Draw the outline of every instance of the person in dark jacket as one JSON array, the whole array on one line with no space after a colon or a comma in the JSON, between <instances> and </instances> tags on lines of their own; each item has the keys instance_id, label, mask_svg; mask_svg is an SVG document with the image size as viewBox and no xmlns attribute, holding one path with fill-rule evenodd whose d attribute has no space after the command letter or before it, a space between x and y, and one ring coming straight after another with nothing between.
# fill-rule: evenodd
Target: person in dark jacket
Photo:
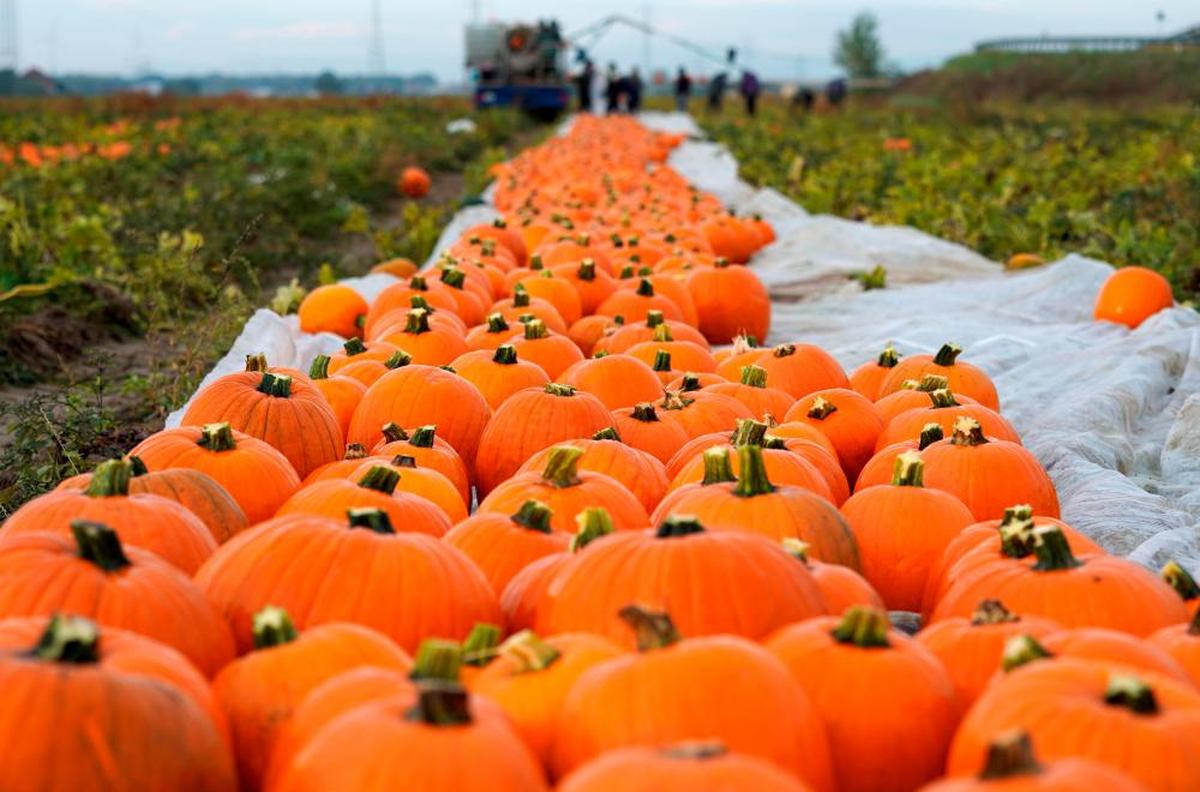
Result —
<instances>
[{"instance_id":1,"label":"person in dark jacket","mask_svg":"<svg viewBox=\"0 0 1200 792\"><path fill-rule=\"evenodd\" d=\"M692 80L683 67L681 66L678 70L674 85L676 111L681 112L686 112L688 108L688 103L692 85Z\"/></svg>"},{"instance_id":2,"label":"person in dark jacket","mask_svg":"<svg viewBox=\"0 0 1200 792\"><path fill-rule=\"evenodd\" d=\"M826 97L830 105L835 109L841 105L846 98L847 90L847 85L844 79L839 78L831 81L826 88Z\"/></svg>"},{"instance_id":3,"label":"person in dark jacket","mask_svg":"<svg viewBox=\"0 0 1200 792\"><path fill-rule=\"evenodd\" d=\"M576 76L576 85L580 112L592 112L592 93L595 74L595 69L591 59L586 59L582 68Z\"/></svg>"},{"instance_id":4,"label":"person in dark jacket","mask_svg":"<svg viewBox=\"0 0 1200 792\"><path fill-rule=\"evenodd\" d=\"M612 114L619 112L622 92L622 81L617 71L616 63L610 63L606 72L604 93L606 102L606 113Z\"/></svg>"},{"instance_id":5,"label":"person in dark jacket","mask_svg":"<svg viewBox=\"0 0 1200 792\"><path fill-rule=\"evenodd\" d=\"M755 73L749 70L745 70L742 75L739 89L745 103L747 113L750 117L755 115L757 102L761 87L757 77Z\"/></svg>"},{"instance_id":6,"label":"person in dark jacket","mask_svg":"<svg viewBox=\"0 0 1200 792\"><path fill-rule=\"evenodd\" d=\"M719 112L721 108L728 78L726 72L720 72L712 78L708 86L707 99L707 106L710 111Z\"/></svg>"},{"instance_id":7,"label":"person in dark jacket","mask_svg":"<svg viewBox=\"0 0 1200 792\"><path fill-rule=\"evenodd\" d=\"M626 108L629 113L635 113L640 110L643 85L638 69L634 66L625 80L626 104Z\"/></svg>"}]
</instances>

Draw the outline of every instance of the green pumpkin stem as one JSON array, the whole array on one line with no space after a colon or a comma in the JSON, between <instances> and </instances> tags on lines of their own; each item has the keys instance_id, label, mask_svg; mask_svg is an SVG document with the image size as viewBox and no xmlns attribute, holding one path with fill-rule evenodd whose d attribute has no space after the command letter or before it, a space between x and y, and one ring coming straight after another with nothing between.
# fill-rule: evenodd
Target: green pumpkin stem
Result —
<instances>
[{"instance_id":1,"label":"green pumpkin stem","mask_svg":"<svg viewBox=\"0 0 1200 792\"><path fill-rule=\"evenodd\" d=\"M897 366L901 356L891 343L882 350L877 359L877 363L878 367L891 368Z\"/></svg>"},{"instance_id":2,"label":"green pumpkin stem","mask_svg":"<svg viewBox=\"0 0 1200 792\"><path fill-rule=\"evenodd\" d=\"M655 410L654 405L648 402L642 402L635 405L632 409L631 417L636 420L643 422L657 422L660 420Z\"/></svg>"},{"instance_id":3,"label":"green pumpkin stem","mask_svg":"<svg viewBox=\"0 0 1200 792\"><path fill-rule=\"evenodd\" d=\"M599 441L606 440L621 442L621 439L619 433L616 428L610 426L602 429L593 434L591 439Z\"/></svg>"},{"instance_id":4,"label":"green pumpkin stem","mask_svg":"<svg viewBox=\"0 0 1200 792\"><path fill-rule=\"evenodd\" d=\"M414 309L407 312L406 324L404 332L410 334L422 334L430 331L429 318L429 312L421 309Z\"/></svg>"},{"instance_id":5,"label":"green pumpkin stem","mask_svg":"<svg viewBox=\"0 0 1200 792\"><path fill-rule=\"evenodd\" d=\"M681 636L667 612L655 612L638 605L631 604L624 607L618 612L619 617L634 631L638 652L645 652L669 647L681 640Z\"/></svg>"},{"instance_id":6,"label":"green pumpkin stem","mask_svg":"<svg viewBox=\"0 0 1200 792\"><path fill-rule=\"evenodd\" d=\"M1066 570L1081 566L1081 562L1076 559L1072 553L1067 539L1061 528L1055 524L1033 527L1035 563L1032 570L1045 572Z\"/></svg>"},{"instance_id":7,"label":"green pumpkin stem","mask_svg":"<svg viewBox=\"0 0 1200 792\"><path fill-rule=\"evenodd\" d=\"M253 647L257 650L279 646L294 641L299 637L299 633L287 611L280 607L268 605L253 615L252 624Z\"/></svg>"},{"instance_id":8,"label":"green pumpkin stem","mask_svg":"<svg viewBox=\"0 0 1200 792\"><path fill-rule=\"evenodd\" d=\"M794 344L782 344L775 347L772 351L772 356L778 358L790 357L796 354L796 348Z\"/></svg>"},{"instance_id":9,"label":"green pumpkin stem","mask_svg":"<svg viewBox=\"0 0 1200 792\"><path fill-rule=\"evenodd\" d=\"M866 606L851 606L831 632L832 637L840 643L856 646L860 648L880 648L890 646L888 635L890 623L886 612L878 608Z\"/></svg>"},{"instance_id":10,"label":"green pumpkin stem","mask_svg":"<svg viewBox=\"0 0 1200 792\"><path fill-rule=\"evenodd\" d=\"M551 382L544 385L544 392L555 396L564 397L573 397L576 393L576 388L570 385Z\"/></svg>"},{"instance_id":11,"label":"green pumpkin stem","mask_svg":"<svg viewBox=\"0 0 1200 792\"><path fill-rule=\"evenodd\" d=\"M812 401L809 408L806 413L807 417L817 420L823 420L838 410L837 406L823 397L817 396Z\"/></svg>"},{"instance_id":12,"label":"green pumpkin stem","mask_svg":"<svg viewBox=\"0 0 1200 792\"><path fill-rule=\"evenodd\" d=\"M414 469L418 467L415 457L403 454L398 454L393 456L389 463L393 468L412 468Z\"/></svg>"},{"instance_id":13,"label":"green pumpkin stem","mask_svg":"<svg viewBox=\"0 0 1200 792\"><path fill-rule=\"evenodd\" d=\"M914 381L905 381L914 383L909 388L926 393L949 388L949 379L942 375L928 373L921 376L920 380Z\"/></svg>"},{"instance_id":14,"label":"green pumpkin stem","mask_svg":"<svg viewBox=\"0 0 1200 792\"><path fill-rule=\"evenodd\" d=\"M272 397L281 398L288 398L291 394L292 378L287 375L282 375L269 372L264 372L257 389L260 392Z\"/></svg>"},{"instance_id":15,"label":"green pumpkin stem","mask_svg":"<svg viewBox=\"0 0 1200 792\"><path fill-rule=\"evenodd\" d=\"M731 444L737 447L748 445L762 446L770 427L767 422L744 418L736 419L735 430L731 438Z\"/></svg>"},{"instance_id":16,"label":"green pumpkin stem","mask_svg":"<svg viewBox=\"0 0 1200 792\"><path fill-rule=\"evenodd\" d=\"M114 459L102 462L94 470L92 478L84 492L88 497L110 497L125 496L129 494L129 487L133 472L133 466L129 461L122 459Z\"/></svg>"},{"instance_id":17,"label":"green pumpkin stem","mask_svg":"<svg viewBox=\"0 0 1200 792\"><path fill-rule=\"evenodd\" d=\"M416 291L428 291L429 287L427 279L424 275L416 274L411 277L409 283L410 288Z\"/></svg>"},{"instance_id":18,"label":"green pumpkin stem","mask_svg":"<svg viewBox=\"0 0 1200 792\"><path fill-rule=\"evenodd\" d=\"M933 364L945 367L954 365L958 356L963 352L962 348L952 343L946 343L938 350L933 359Z\"/></svg>"},{"instance_id":19,"label":"green pumpkin stem","mask_svg":"<svg viewBox=\"0 0 1200 792\"><path fill-rule=\"evenodd\" d=\"M1005 644L1001 659L1001 667L1004 671L1008 672L1037 660L1053 657L1051 653L1033 636L1026 634L1012 636Z\"/></svg>"},{"instance_id":20,"label":"green pumpkin stem","mask_svg":"<svg viewBox=\"0 0 1200 792\"><path fill-rule=\"evenodd\" d=\"M415 656L412 669L409 674L409 678L415 681L422 680L433 680L447 682L457 682L460 677L460 670L464 660L464 648L456 642L442 639L430 638L421 642Z\"/></svg>"},{"instance_id":21,"label":"green pumpkin stem","mask_svg":"<svg viewBox=\"0 0 1200 792\"><path fill-rule=\"evenodd\" d=\"M437 424L428 424L416 428L412 432L408 439L410 445L422 448L433 448L435 444Z\"/></svg>"},{"instance_id":22,"label":"green pumpkin stem","mask_svg":"<svg viewBox=\"0 0 1200 792\"><path fill-rule=\"evenodd\" d=\"M775 487L771 483L768 476L763 455L763 449L759 445L748 444L737 447L740 474L737 483L732 492L739 497L751 497L767 494L775 491Z\"/></svg>"},{"instance_id":23,"label":"green pumpkin stem","mask_svg":"<svg viewBox=\"0 0 1200 792\"><path fill-rule=\"evenodd\" d=\"M131 464L131 476L135 478L148 474L149 470L142 459L139 456L130 454L125 458Z\"/></svg>"},{"instance_id":24,"label":"green pumpkin stem","mask_svg":"<svg viewBox=\"0 0 1200 792\"><path fill-rule=\"evenodd\" d=\"M385 367L390 370L401 368L411 364L412 360L412 355L404 350L396 350L384 363Z\"/></svg>"},{"instance_id":25,"label":"green pumpkin stem","mask_svg":"<svg viewBox=\"0 0 1200 792\"><path fill-rule=\"evenodd\" d=\"M984 767L977 778L985 781L1006 779L1039 774L1044 770L1038 763L1034 754L1029 735L1021 730L1015 730L997 737L989 744Z\"/></svg>"},{"instance_id":26,"label":"green pumpkin stem","mask_svg":"<svg viewBox=\"0 0 1200 792\"><path fill-rule=\"evenodd\" d=\"M893 468L892 485L919 487L923 487L923 478L924 464L918 453L912 451L908 451L897 455Z\"/></svg>"},{"instance_id":27,"label":"green pumpkin stem","mask_svg":"<svg viewBox=\"0 0 1200 792\"><path fill-rule=\"evenodd\" d=\"M661 522L656 530L656 537L661 539L682 537L705 532L704 528L697 517L689 515L682 515L670 514Z\"/></svg>"},{"instance_id":28,"label":"green pumpkin stem","mask_svg":"<svg viewBox=\"0 0 1200 792\"><path fill-rule=\"evenodd\" d=\"M91 620L78 616L54 613L49 619L36 644L28 653L29 657L48 662L75 664L90 664L99 662L99 648L100 632L98 626Z\"/></svg>"},{"instance_id":29,"label":"green pumpkin stem","mask_svg":"<svg viewBox=\"0 0 1200 792\"><path fill-rule=\"evenodd\" d=\"M977 626L1016 622L1020 620L1018 616L1009 611L999 599L985 599L979 603L971 618L971 624Z\"/></svg>"},{"instance_id":30,"label":"green pumpkin stem","mask_svg":"<svg viewBox=\"0 0 1200 792\"><path fill-rule=\"evenodd\" d=\"M1200 586L1189 572L1174 560L1169 560L1163 567L1160 573L1161 579L1173 588L1186 603L1200 596Z\"/></svg>"},{"instance_id":31,"label":"green pumpkin stem","mask_svg":"<svg viewBox=\"0 0 1200 792\"><path fill-rule=\"evenodd\" d=\"M353 529L363 528L381 534L395 534L394 530L387 512L378 508L355 508L347 510L348 526Z\"/></svg>"},{"instance_id":32,"label":"green pumpkin stem","mask_svg":"<svg viewBox=\"0 0 1200 792\"><path fill-rule=\"evenodd\" d=\"M668 324L664 322L654 328L651 340L658 343L662 343L674 341L673 335Z\"/></svg>"},{"instance_id":33,"label":"green pumpkin stem","mask_svg":"<svg viewBox=\"0 0 1200 792\"><path fill-rule=\"evenodd\" d=\"M529 307L531 303L531 297L523 284L518 284L513 288L512 302L513 308L520 308Z\"/></svg>"},{"instance_id":34,"label":"green pumpkin stem","mask_svg":"<svg viewBox=\"0 0 1200 792\"><path fill-rule=\"evenodd\" d=\"M560 445L552 448L542 473L543 480L555 488L565 488L574 486L579 484L578 467L579 460L583 453L582 449L568 445Z\"/></svg>"},{"instance_id":35,"label":"green pumpkin stem","mask_svg":"<svg viewBox=\"0 0 1200 792\"><path fill-rule=\"evenodd\" d=\"M485 666L495 659L502 638L503 632L499 626L488 623L480 622L475 624L462 645L463 657L463 664L475 667Z\"/></svg>"},{"instance_id":36,"label":"green pumpkin stem","mask_svg":"<svg viewBox=\"0 0 1200 792\"><path fill-rule=\"evenodd\" d=\"M418 695L417 702L405 715L406 720L434 727L446 727L461 726L472 722L467 691L460 683L435 680L422 680L417 685Z\"/></svg>"},{"instance_id":37,"label":"green pumpkin stem","mask_svg":"<svg viewBox=\"0 0 1200 792\"><path fill-rule=\"evenodd\" d=\"M328 370L331 359L329 355L321 354L315 357L309 369L309 377L315 380L326 379L330 376Z\"/></svg>"},{"instance_id":38,"label":"green pumpkin stem","mask_svg":"<svg viewBox=\"0 0 1200 792\"><path fill-rule=\"evenodd\" d=\"M662 349L657 349L652 369L657 372L668 372L672 370L672 364L671 355L669 351Z\"/></svg>"},{"instance_id":39,"label":"green pumpkin stem","mask_svg":"<svg viewBox=\"0 0 1200 792\"><path fill-rule=\"evenodd\" d=\"M512 344L504 344L497 347L492 359L496 363L502 365L515 365L518 361L517 350Z\"/></svg>"},{"instance_id":40,"label":"green pumpkin stem","mask_svg":"<svg viewBox=\"0 0 1200 792\"><path fill-rule=\"evenodd\" d=\"M932 408L943 408L959 406L959 402L955 398L952 392L948 389L940 389L929 392Z\"/></svg>"},{"instance_id":41,"label":"green pumpkin stem","mask_svg":"<svg viewBox=\"0 0 1200 792\"><path fill-rule=\"evenodd\" d=\"M409 440L410 437L407 431L397 423L389 421L382 426L381 432L386 442L391 443L405 440Z\"/></svg>"},{"instance_id":42,"label":"green pumpkin stem","mask_svg":"<svg viewBox=\"0 0 1200 792\"><path fill-rule=\"evenodd\" d=\"M409 301L411 309L417 309L424 310L432 315L437 310L432 306L430 305L425 297L421 295L411 295Z\"/></svg>"},{"instance_id":43,"label":"green pumpkin stem","mask_svg":"<svg viewBox=\"0 0 1200 792\"><path fill-rule=\"evenodd\" d=\"M447 266L441 272L441 282L449 287L461 290L465 285L465 272L455 266Z\"/></svg>"},{"instance_id":44,"label":"green pumpkin stem","mask_svg":"<svg viewBox=\"0 0 1200 792\"><path fill-rule=\"evenodd\" d=\"M608 511L601 507L588 507L576 515L577 532L572 538L569 549L573 553L578 552L592 542L614 532L615 528Z\"/></svg>"},{"instance_id":45,"label":"green pumpkin stem","mask_svg":"<svg viewBox=\"0 0 1200 792\"><path fill-rule=\"evenodd\" d=\"M734 473L728 448L724 446L716 446L705 450L703 454L704 475L701 483L705 486L738 481Z\"/></svg>"},{"instance_id":46,"label":"green pumpkin stem","mask_svg":"<svg viewBox=\"0 0 1200 792\"><path fill-rule=\"evenodd\" d=\"M1110 705L1123 707L1138 715L1150 715L1157 714L1159 710L1157 699L1152 688L1138 677L1131 675L1114 675L1109 680L1105 695L1105 702Z\"/></svg>"},{"instance_id":47,"label":"green pumpkin stem","mask_svg":"<svg viewBox=\"0 0 1200 792\"><path fill-rule=\"evenodd\" d=\"M542 339L548 337L549 333L544 322L540 319L535 318L529 321L524 324L524 338L527 340L533 340Z\"/></svg>"},{"instance_id":48,"label":"green pumpkin stem","mask_svg":"<svg viewBox=\"0 0 1200 792\"><path fill-rule=\"evenodd\" d=\"M357 482L360 487L391 495L398 485L401 477L397 471L387 465L374 465Z\"/></svg>"},{"instance_id":49,"label":"green pumpkin stem","mask_svg":"<svg viewBox=\"0 0 1200 792\"><path fill-rule=\"evenodd\" d=\"M1034 526L1031 508L1019 506L1007 509L998 530L1001 538L1001 551L1006 557L1019 559L1027 557L1034 553L1035 540L1033 532Z\"/></svg>"},{"instance_id":50,"label":"green pumpkin stem","mask_svg":"<svg viewBox=\"0 0 1200 792\"><path fill-rule=\"evenodd\" d=\"M498 655L508 660L517 674L540 671L549 667L561 657L561 652L541 639L531 629L525 629L509 637L499 648Z\"/></svg>"},{"instance_id":51,"label":"green pumpkin stem","mask_svg":"<svg viewBox=\"0 0 1200 792\"><path fill-rule=\"evenodd\" d=\"M553 512L550 507L543 502L535 499L529 499L522 504L516 513L511 516L511 521L531 530L547 534L552 533L551 522Z\"/></svg>"},{"instance_id":52,"label":"green pumpkin stem","mask_svg":"<svg viewBox=\"0 0 1200 792\"><path fill-rule=\"evenodd\" d=\"M361 339L354 337L346 341L343 345L343 349L347 357L353 357L367 352L367 348Z\"/></svg>"},{"instance_id":53,"label":"green pumpkin stem","mask_svg":"<svg viewBox=\"0 0 1200 792\"><path fill-rule=\"evenodd\" d=\"M232 427L228 422L207 424L201 427L201 434L196 444L213 452L219 452L235 450L237 446Z\"/></svg>"},{"instance_id":54,"label":"green pumpkin stem","mask_svg":"<svg viewBox=\"0 0 1200 792\"><path fill-rule=\"evenodd\" d=\"M486 320L487 326L487 333L492 334L510 331L510 326L502 314L497 312L488 315Z\"/></svg>"},{"instance_id":55,"label":"green pumpkin stem","mask_svg":"<svg viewBox=\"0 0 1200 792\"><path fill-rule=\"evenodd\" d=\"M661 310L653 309L647 312L645 323L648 328L654 329L661 325L663 325L665 321L665 316Z\"/></svg>"},{"instance_id":56,"label":"green pumpkin stem","mask_svg":"<svg viewBox=\"0 0 1200 792\"><path fill-rule=\"evenodd\" d=\"M918 450L923 450L934 443L944 439L944 431L942 426L935 422L930 422L922 427L918 441Z\"/></svg>"},{"instance_id":57,"label":"green pumpkin stem","mask_svg":"<svg viewBox=\"0 0 1200 792\"><path fill-rule=\"evenodd\" d=\"M79 557L97 566L104 571L110 573L116 572L131 565L117 534L112 528L102 523L78 519L71 521L70 527L77 546Z\"/></svg>"},{"instance_id":58,"label":"green pumpkin stem","mask_svg":"<svg viewBox=\"0 0 1200 792\"><path fill-rule=\"evenodd\" d=\"M639 283L636 292L638 296L647 297L651 297L655 295L655 291L652 282L647 278L642 278Z\"/></svg>"},{"instance_id":59,"label":"green pumpkin stem","mask_svg":"<svg viewBox=\"0 0 1200 792\"><path fill-rule=\"evenodd\" d=\"M965 416L959 416L954 423L951 438L952 445L960 446L973 447L989 442L985 436L981 426L975 419Z\"/></svg>"},{"instance_id":60,"label":"green pumpkin stem","mask_svg":"<svg viewBox=\"0 0 1200 792\"><path fill-rule=\"evenodd\" d=\"M596 276L596 263L593 259L585 258L580 263L576 273L578 278L583 281L590 282L595 280Z\"/></svg>"},{"instance_id":61,"label":"green pumpkin stem","mask_svg":"<svg viewBox=\"0 0 1200 792\"><path fill-rule=\"evenodd\" d=\"M679 391L685 393L701 390L702 386L699 376L694 373L686 373L682 378Z\"/></svg>"},{"instance_id":62,"label":"green pumpkin stem","mask_svg":"<svg viewBox=\"0 0 1200 792\"><path fill-rule=\"evenodd\" d=\"M763 367L753 364L741 367L740 374L740 378L741 384L758 388L765 388L767 383L767 372Z\"/></svg>"}]
</instances>

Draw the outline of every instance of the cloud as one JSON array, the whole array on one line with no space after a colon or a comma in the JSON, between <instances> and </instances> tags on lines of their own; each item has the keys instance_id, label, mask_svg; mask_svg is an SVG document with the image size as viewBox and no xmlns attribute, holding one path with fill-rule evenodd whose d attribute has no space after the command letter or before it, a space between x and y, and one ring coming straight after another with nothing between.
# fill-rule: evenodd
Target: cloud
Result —
<instances>
[{"instance_id":1,"label":"cloud","mask_svg":"<svg viewBox=\"0 0 1200 792\"><path fill-rule=\"evenodd\" d=\"M366 35L367 29L365 25L349 23L301 22L271 27L241 27L233 33L234 40L247 41L277 40L284 41L312 41L357 38Z\"/></svg>"}]
</instances>

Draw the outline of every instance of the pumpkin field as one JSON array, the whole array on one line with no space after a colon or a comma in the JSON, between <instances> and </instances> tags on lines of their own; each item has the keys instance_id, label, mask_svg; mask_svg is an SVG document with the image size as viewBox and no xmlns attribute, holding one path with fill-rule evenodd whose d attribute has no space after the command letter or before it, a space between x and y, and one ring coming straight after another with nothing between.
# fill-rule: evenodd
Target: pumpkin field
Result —
<instances>
[{"instance_id":1,"label":"pumpkin field","mask_svg":"<svg viewBox=\"0 0 1200 792\"><path fill-rule=\"evenodd\" d=\"M732 206L683 172L698 143L653 115L577 116L560 130L538 130L514 113L473 113L456 100L242 100L29 106L0 119L0 296L7 445L0 460L0 790L325 790L947 792L1038 789L1185 792L1200 789L1200 588L1182 557L1150 570L1067 519L1082 497L1061 456L1048 459L1022 433L1026 406L982 351L947 336L926 353L901 337L851 364L789 327L825 303L775 292L765 266L802 223ZM1099 112L1006 111L973 125L948 115L875 109L801 117L770 103L758 118L695 116L737 158L742 178L790 197L811 212L920 228L982 252L993 288L1016 253L1026 266L1077 253L1118 262L1087 306L1080 346L1192 327L1180 299L1194 294L1200 185L1196 114L1172 110L1144 123ZM866 277L828 298L852 301L894 286ZM46 329L70 319L75 344L63 346ZM121 416L103 401L119 383Z\"/></svg>"}]
</instances>

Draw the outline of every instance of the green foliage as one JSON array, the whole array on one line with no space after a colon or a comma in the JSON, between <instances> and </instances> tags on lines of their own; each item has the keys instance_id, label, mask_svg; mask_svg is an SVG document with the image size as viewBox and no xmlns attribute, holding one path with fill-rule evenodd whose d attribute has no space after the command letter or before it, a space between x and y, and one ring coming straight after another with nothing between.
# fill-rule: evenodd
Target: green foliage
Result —
<instances>
[{"instance_id":1,"label":"green foliage","mask_svg":"<svg viewBox=\"0 0 1200 792\"><path fill-rule=\"evenodd\" d=\"M988 107L964 116L945 111L919 112L857 108L842 114L794 116L781 106L769 106L756 118L706 118L708 131L731 147L747 180L779 189L810 211L874 222L910 225L970 247L999 262L1018 252L1034 252L1051 261L1072 251L1120 264L1138 264L1159 269L1171 280L1180 298L1194 296L1200 285L1200 155L1200 116L1186 109L1163 106L1144 112L1119 112L1103 109L1061 108L1053 110Z\"/></svg>"},{"instance_id":2,"label":"green foliage","mask_svg":"<svg viewBox=\"0 0 1200 792\"><path fill-rule=\"evenodd\" d=\"M878 21L871 12L861 12L853 19L849 28L838 32L833 56L835 63L845 69L849 76L859 78L879 77L883 71L884 50L878 34Z\"/></svg>"}]
</instances>

